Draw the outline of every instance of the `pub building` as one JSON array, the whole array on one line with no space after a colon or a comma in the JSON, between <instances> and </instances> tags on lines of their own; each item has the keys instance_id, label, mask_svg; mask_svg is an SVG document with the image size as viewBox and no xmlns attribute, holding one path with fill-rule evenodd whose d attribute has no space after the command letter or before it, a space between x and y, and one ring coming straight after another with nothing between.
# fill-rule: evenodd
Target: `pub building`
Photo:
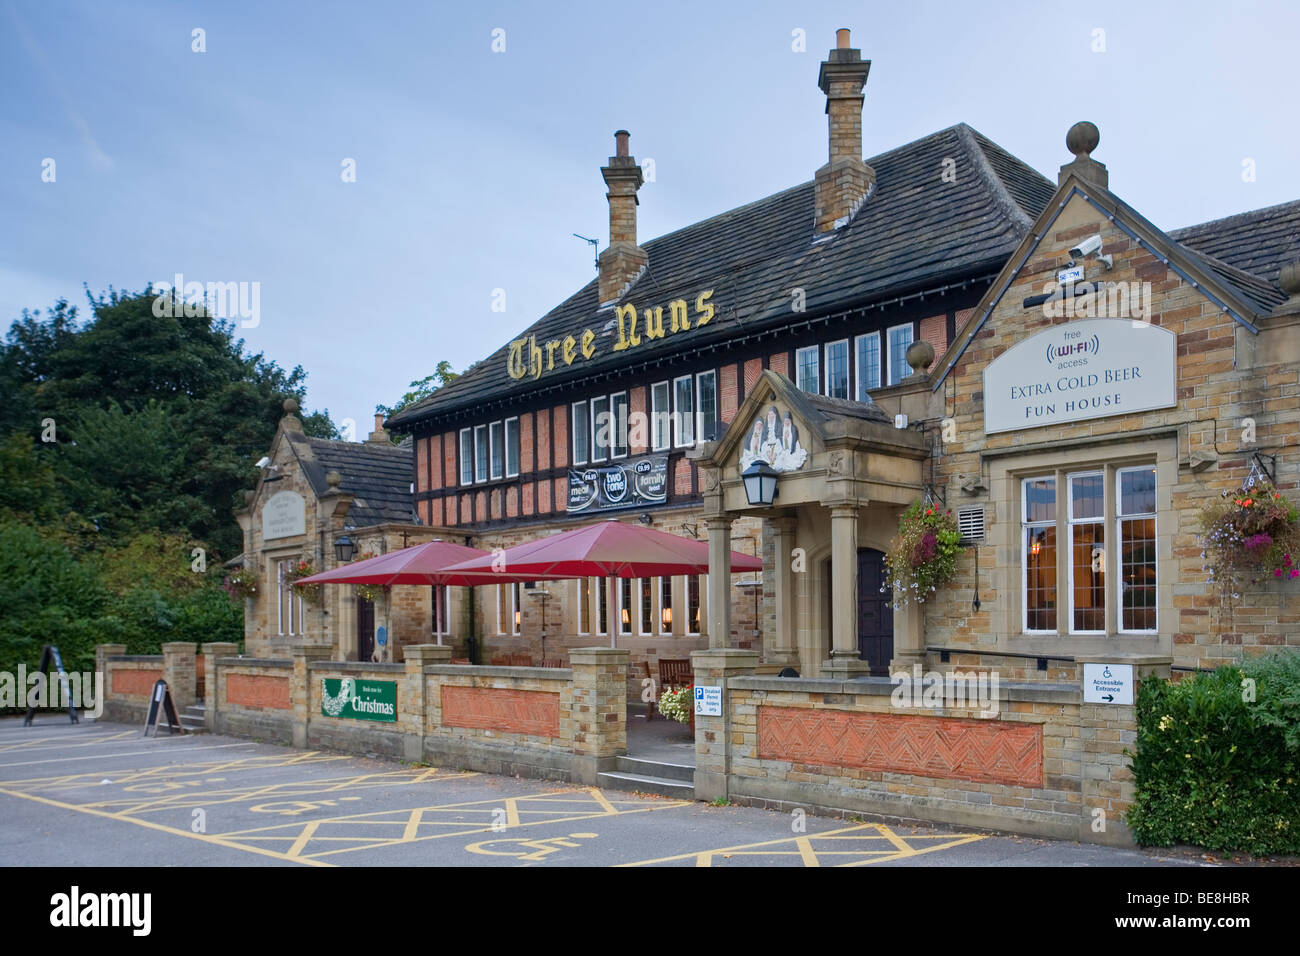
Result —
<instances>
[{"instance_id":1,"label":"pub building","mask_svg":"<svg viewBox=\"0 0 1300 956\"><path fill-rule=\"evenodd\" d=\"M1052 181L963 123L864 160L862 114L869 65L842 29L818 76L829 120L829 160L806 182L649 241L636 234L641 171L621 130L603 174L611 231L596 278L450 384L384 423L413 440L415 512L421 525L488 551L602 519L631 521L710 542L709 576L619 581L615 620L608 620L604 579L454 588L446 643L481 637L481 658L518 652L562 659L570 648L617 643L639 665L705 648L753 648L767 674L791 666L805 677L882 675L915 665L996 667L1020 680L1057 679L1088 657L1187 668L1210 666L1299 639L1294 584L1269 582L1249 589L1231 611L1213 597L1195 535L1198 507L1253 474L1293 490L1300 475L1300 277L1300 201L1165 232L1111 192L1092 123L1075 124L1066 140L1073 157ZM921 602L899 602L881 564L904 509L917 499L954 511L964 535L956 579ZM731 575L729 548L763 557L762 575ZM775 475L757 495L742 474Z\"/></svg>"}]
</instances>

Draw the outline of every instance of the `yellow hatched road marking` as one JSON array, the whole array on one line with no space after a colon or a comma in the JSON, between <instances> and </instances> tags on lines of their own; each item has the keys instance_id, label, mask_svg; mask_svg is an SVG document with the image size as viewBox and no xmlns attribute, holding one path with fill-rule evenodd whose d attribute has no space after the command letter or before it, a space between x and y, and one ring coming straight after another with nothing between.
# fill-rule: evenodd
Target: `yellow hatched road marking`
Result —
<instances>
[{"instance_id":1,"label":"yellow hatched road marking","mask_svg":"<svg viewBox=\"0 0 1300 956\"><path fill-rule=\"evenodd\" d=\"M814 853L810 842L807 837L801 837L796 839L795 843L806 867L819 867L820 865L816 853Z\"/></svg>"}]
</instances>

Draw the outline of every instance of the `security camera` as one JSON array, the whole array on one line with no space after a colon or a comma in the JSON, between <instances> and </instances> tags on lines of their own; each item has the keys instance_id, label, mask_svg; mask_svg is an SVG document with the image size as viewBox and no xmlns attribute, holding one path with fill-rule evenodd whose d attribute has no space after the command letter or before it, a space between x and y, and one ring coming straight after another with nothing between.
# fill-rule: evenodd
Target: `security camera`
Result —
<instances>
[{"instance_id":1,"label":"security camera","mask_svg":"<svg viewBox=\"0 0 1300 956\"><path fill-rule=\"evenodd\" d=\"M265 468L271 464L271 461L269 457L264 456L256 463L256 467L260 469Z\"/></svg>"},{"instance_id":2,"label":"security camera","mask_svg":"<svg viewBox=\"0 0 1300 956\"><path fill-rule=\"evenodd\" d=\"M1069 250L1069 255L1076 260L1092 255L1100 250L1102 243L1100 234L1094 234L1081 242L1076 246Z\"/></svg>"}]
</instances>

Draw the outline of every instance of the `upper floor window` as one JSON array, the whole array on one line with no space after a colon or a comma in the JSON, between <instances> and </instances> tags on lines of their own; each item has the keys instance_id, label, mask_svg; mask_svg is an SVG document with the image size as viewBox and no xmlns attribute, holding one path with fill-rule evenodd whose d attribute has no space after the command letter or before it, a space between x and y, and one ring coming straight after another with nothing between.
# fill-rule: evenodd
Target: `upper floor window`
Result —
<instances>
[{"instance_id":1,"label":"upper floor window","mask_svg":"<svg viewBox=\"0 0 1300 956\"><path fill-rule=\"evenodd\" d=\"M460 483L465 485L519 476L519 417L503 420L460 430Z\"/></svg>"},{"instance_id":2,"label":"upper floor window","mask_svg":"<svg viewBox=\"0 0 1300 956\"><path fill-rule=\"evenodd\" d=\"M489 458L487 434L486 426L481 425L474 428L475 447L475 481L480 482L488 480Z\"/></svg>"},{"instance_id":3,"label":"upper floor window","mask_svg":"<svg viewBox=\"0 0 1300 956\"><path fill-rule=\"evenodd\" d=\"M881 360L879 331L857 336L855 340L856 352L856 383L855 396L857 401L866 402L870 400L870 392L880 387Z\"/></svg>"},{"instance_id":4,"label":"upper floor window","mask_svg":"<svg viewBox=\"0 0 1300 956\"><path fill-rule=\"evenodd\" d=\"M489 424L490 448L490 476L494 481L503 478L504 462L504 440L502 422L494 422Z\"/></svg>"},{"instance_id":5,"label":"upper floor window","mask_svg":"<svg viewBox=\"0 0 1300 956\"><path fill-rule=\"evenodd\" d=\"M662 381L651 386L651 447L654 452L668 449L671 443L671 410L669 381Z\"/></svg>"},{"instance_id":6,"label":"upper floor window","mask_svg":"<svg viewBox=\"0 0 1300 956\"><path fill-rule=\"evenodd\" d=\"M572 460L575 465L583 465L587 463L588 459L590 440L589 435L588 404L585 400L572 403Z\"/></svg>"},{"instance_id":7,"label":"upper floor window","mask_svg":"<svg viewBox=\"0 0 1300 956\"><path fill-rule=\"evenodd\" d=\"M505 474L507 478L517 477L520 472L520 425L518 417L507 418L504 423L505 433Z\"/></svg>"},{"instance_id":8,"label":"upper floor window","mask_svg":"<svg viewBox=\"0 0 1300 956\"><path fill-rule=\"evenodd\" d=\"M825 393L828 397L849 399L849 350L848 339L838 341L827 343L825 347L826 368L825 379Z\"/></svg>"},{"instance_id":9,"label":"upper floor window","mask_svg":"<svg viewBox=\"0 0 1300 956\"><path fill-rule=\"evenodd\" d=\"M718 411L716 377L716 373L711 370L696 374L698 422L696 433L698 440L713 440L719 437L717 433Z\"/></svg>"},{"instance_id":10,"label":"upper floor window","mask_svg":"<svg viewBox=\"0 0 1300 956\"><path fill-rule=\"evenodd\" d=\"M820 390L819 346L810 346L796 350L796 385L800 390L817 394Z\"/></svg>"},{"instance_id":11,"label":"upper floor window","mask_svg":"<svg viewBox=\"0 0 1300 956\"><path fill-rule=\"evenodd\" d=\"M626 391L611 395L610 436L609 442L612 446L612 457L616 458L625 457L629 454L628 431L629 397Z\"/></svg>"},{"instance_id":12,"label":"upper floor window","mask_svg":"<svg viewBox=\"0 0 1300 956\"><path fill-rule=\"evenodd\" d=\"M592 444L590 460L594 463L606 461L609 456L609 444L611 431L609 423L609 397L602 396L590 399Z\"/></svg>"},{"instance_id":13,"label":"upper floor window","mask_svg":"<svg viewBox=\"0 0 1300 956\"><path fill-rule=\"evenodd\" d=\"M675 424L676 428L675 445L680 448L693 445L695 441L695 424L693 382L691 374L674 379L675 415Z\"/></svg>"},{"instance_id":14,"label":"upper floor window","mask_svg":"<svg viewBox=\"0 0 1300 956\"><path fill-rule=\"evenodd\" d=\"M892 327L887 330L888 343L889 347L888 375L887 384L891 386L900 383L911 371L905 360L905 356L908 346L913 342L913 328L911 323Z\"/></svg>"},{"instance_id":15,"label":"upper floor window","mask_svg":"<svg viewBox=\"0 0 1300 956\"><path fill-rule=\"evenodd\" d=\"M464 485L472 484L474 480L474 456L472 436L472 431L469 427L459 431L460 451L460 483Z\"/></svg>"}]
</instances>

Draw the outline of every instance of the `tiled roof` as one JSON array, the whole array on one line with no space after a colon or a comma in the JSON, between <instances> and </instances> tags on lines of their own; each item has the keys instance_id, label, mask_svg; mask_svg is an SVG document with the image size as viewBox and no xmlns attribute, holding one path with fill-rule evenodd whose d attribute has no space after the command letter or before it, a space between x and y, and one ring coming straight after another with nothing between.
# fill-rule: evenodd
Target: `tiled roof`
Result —
<instances>
[{"instance_id":1,"label":"tiled roof","mask_svg":"<svg viewBox=\"0 0 1300 956\"><path fill-rule=\"evenodd\" d=\"M639 306L662 305L681 297L692 303L699 292L712 287L716 316L705 328L640 344L635 360L654 359L732 337L742 327L747 331L779 326L831 311L995 273L1006 261L1055 190L1053 183L963 123L867 160L878 174L874 192L849 223L821 242L813 242L814 185L811 181L644 243L649 266L624 298ZM597 333L597 355L570 368L548 372L541 381L511 379L507 372L508 343L452 383L388 420L389 426L409 426L423 418L468 409L486 399L528 395L540 385L557 384L625 366L631 356L611 351L613 310L598 311L596 280L592 281L515 338L535 335L539 344L590 328ZM806 314L791 313L791 289L805 289Z\"/></svg>"},{"instance_id":2,"label":"tiled roof","mask_svg":"<svg viewBox=\"0 0 1300 956\"><path fill-rule=\"evenodd\" d=\"M1282 297L1278 285L1280 268L1284 263L1300 258L1300 200L1297 200L1171 231L1167 234L1180 244L1261 279L1276 290L1280 301Z\"/></svg>"},{"instance_id":3,"label":"tiled roof","mask_svg":"<svg viewBox=\"0 0 1300 956\"><path fill-rule=\"evenodd\" d=\"M347 517L347 524L355 528L387 523L420 523L414 508L411 486L414 480L412 447L409 441L397 446L369 442L359 443L306 437L299 434L293 436L293 441L309 443L312 458L301 458L304 472L319 496L329 489L325 477L329 471L338 471L341 477L340 491L356 497Z\"/></svg>"}]
</instances>

